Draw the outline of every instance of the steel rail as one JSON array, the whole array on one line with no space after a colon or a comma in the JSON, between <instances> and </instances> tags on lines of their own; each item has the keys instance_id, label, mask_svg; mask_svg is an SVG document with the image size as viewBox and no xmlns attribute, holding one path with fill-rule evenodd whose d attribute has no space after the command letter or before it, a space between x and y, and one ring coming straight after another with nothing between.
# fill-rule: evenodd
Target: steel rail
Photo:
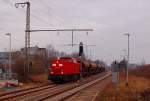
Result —
<instances>
[{"instance_id":1,"label":"steel rail","mask_svg":"<svg viewBox=\"0 0 150 101\"><path fill-rule=\"evenodd\" d=\"M42 87L47 85L51 85L49 84L40 84L38 85L26 88L20 88L22 89L19 88L11 91L7 91L2 93L0 93L0 97L4 96L9 94L16 93L24 91L31 89L36 89L34 88Z\"/></svg>"},{"instance_id":2,"label":"steel rail","mask_svg":"<svg viewBox=\"0 0 150 101\"><path fill-rule=\"evenodd\" d=\"M111 72L108 72L107 74L102 77L101 77L97 79L87 83L76 87L67 91L67 92L62 93L53 97L51 97L47 100L50 101L59 101L67 98L68 97L69 97L74 94L81 90L90 86L96 83L105 79L111 75ZM42 100L44 99L39 99Z\"/></svg>"},{"instance_id":3,"label":"steel rail","mask_svg":"<svg viewBox=\"0 0 150 101\"><path fill-rule=\"evenodd\" d=\"M3 100L7 100L21 96L27 94L34 92L35 92L46 89L51 88L57 86L55 85L51 84L53 85L43 85L36 87L25 89L11 92L6 93L1 95L0 97L0 101Z\"/></svg>"},{"instance_id":4,"label":"steel rail","mask_svg":"<svg viewBox=\"0 0 150 101\"><path fill-rule=\"evenodd\" d=\"M81 89L82 89L91 85L99 81L100 80L102 80L111 75L111 73L109 72L105 74L104 72L104 76L101 77L95 80L86 82L87 81L83 82L79 83L80 84L75 83L66 85L62 85L54 89L49 90L45 91L44 91L41 93L39 93L29 97L29 96L23 99L23 101L42 101L46 99L50 99L50 101L51 101L56 98L58 100L53 100L56 101L60 100L60 98L62 99L67 97L68 96L70 96L70 94L74 94L75 93ZM66 94L67 96L62 96L60 95L65 93L68 93ZM71 91L75 89L77 89L79 90ZM70 93L70 91L72 92L74 93Z\"/></svg>"},{"instance_id":5,"label":"steel rail","mask_svg":"<svg viewBox=\"0 0 150 101\"><path fill-rule=\"evenodd\" d=\"M0 100L9 100L11 99L13 101L21 101L19 100L28 101L36 101L48 99L51 98L49 99L59 98L59 96L61 96L61 99L68 97L69 92L70 94L73 94L77 92L77 91L74 92L72 90L82 88L83 90L82 86L87 85L89 86L93 84L93 83L91 84L90 82L94 82L96 80L91 81L93 78L94 77L94 78L96 77L95 76L90 77L92 78L89 78L81 80L82 81L78 83L74 82L76 83L73 82L65 84L54 86L51 85L51 87L46 86L44 87L45 86L42 87L30 90L31 89L27 90L23 91L24 92L19 91L17 94L17 92L15 92L11 94L13 95L9 94L6 96L4 96L0 97ZM108 76L108 73L104 72L100 74L100 75L96 76L97 79L98 78L99 80L99 76L100 76L101 80L102 78L104 79L107 74ZM67 93L65 97L60 95L62 94L66 93ZM70 91L72 91L73 93L70 93Z\"/></svg>"}]
</instances>

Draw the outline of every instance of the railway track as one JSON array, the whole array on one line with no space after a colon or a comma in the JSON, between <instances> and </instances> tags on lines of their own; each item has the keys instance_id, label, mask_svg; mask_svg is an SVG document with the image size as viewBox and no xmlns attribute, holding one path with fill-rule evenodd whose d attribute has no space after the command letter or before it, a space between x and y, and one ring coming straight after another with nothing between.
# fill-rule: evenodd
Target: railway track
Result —
<instances>
[{"instance_id":1,"label":"railway track","mask_svg":"<svg viewBox=\"0 0 150 101\"><path fill-rule=\"evenodd\" d=\"M74 88L64 92L56 95L52 97L47 98L49 99L45 99L43 100L50 101L64 101L62 100L66 99L75 94L81 90L90 86L94 84L107 78L110 76L111 76L111 72L108 72L106 73L102 76L101 77L86 83L83 83L78 86L74 87Z\"/></svg>"},{"instance_id":2,"label":"railway track","mask_svg":"<svg viewBox=\"0 0 150 101\"><path fill-rule=\"evenodd\" d=\"M30 93L42 90L54 87L55 86L57 85L53 84L42 84L44 85L40 85L28 88L22 89L17 90L4 93L0 94L0 101L5 101L5 100L9 101L10 100L11 101L15 98L26 95L26 94L30 94Z\"/></svg>"},{"instance_id":3,"label":"railway track","mask_svg":"<svg viewBox=\"0 0 150 101\"><path fill-rule=\"evenodd\" d=\"M12 93L2 96L0 96L0 101L2 100L3 101L5 100L10 101L8 100L13 101L41 101L50 99L50 101L58 101L58 100L66 98L71 95L74 94L80 90L93 84L111 75L111 73L109 72L105 73L102 73L100 79L98 76L96 80L93 80L92 76L90 79L84 80L86 79L80 80L83 82L74 82L58 85L53 84L51 85L47 85L40 87L32 89L30 89L22 91Z\"/></svg>"}]
</instances>

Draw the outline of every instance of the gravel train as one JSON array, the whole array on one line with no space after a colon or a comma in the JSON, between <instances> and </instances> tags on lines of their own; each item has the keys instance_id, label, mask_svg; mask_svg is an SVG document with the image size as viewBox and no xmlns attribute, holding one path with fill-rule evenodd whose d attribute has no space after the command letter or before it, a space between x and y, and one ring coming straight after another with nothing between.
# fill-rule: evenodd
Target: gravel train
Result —
<instances>
[{"instance_id":1,"label":"gravel train","mask_svg":"<svg viewBox=\"0 0 150 101\"><path fill-rule=\"evenodd\" d=\"M49 66L49 78L48 76L49 80L50 80L54 82L64 82L69 81L76 80L80 79L81 75L83 77L88 76L105 71L104 65L103 67L101 64L97 64L94 62L89 61L85 60L84 59L81 63L81 60L76 58L65 57L61 57L61 58L56 59L52 61L51 66Z\"/></svg>"}]
</instances>

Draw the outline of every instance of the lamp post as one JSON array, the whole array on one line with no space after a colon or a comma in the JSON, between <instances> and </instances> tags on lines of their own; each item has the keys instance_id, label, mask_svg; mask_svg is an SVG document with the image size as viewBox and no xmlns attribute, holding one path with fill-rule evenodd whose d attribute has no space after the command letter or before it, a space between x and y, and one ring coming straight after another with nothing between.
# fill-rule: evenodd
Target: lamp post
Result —
<instances>
[{"instance_id":1,"label":"lamp post","mask_svg":"<svg viewBox=\"0 0 150 101\"><path fill-rule=\"evenodd\" d=\"M127 51L126 49L121 50L123 51L123 55L122 53L121 58L122 60L122 58L126 60L128 58Z\"/></svg>"},{"instance_id":2,"label":"lamp post","mask_svg":"<svg viewBox=\"0 0 150 101\"><path fill-rule=\"evenodd\" d=\"M9 80L12 76L11 65L11 33L6 33L5 35L9 36L9 67L8 74Z\"/></svg>"},{"instance_id":3,"label":"lamp post","mask_svg":"<svg viewBox=\"0 0 150 101\"><path fill-rule=\"evenodd\" d=\"M128 33L123 34L126 35L128 38L128 48L127 61L126 74L126 86L128 86L128 74L129 62L129 40L130 34Z\"/></svg>"}]
</instances>

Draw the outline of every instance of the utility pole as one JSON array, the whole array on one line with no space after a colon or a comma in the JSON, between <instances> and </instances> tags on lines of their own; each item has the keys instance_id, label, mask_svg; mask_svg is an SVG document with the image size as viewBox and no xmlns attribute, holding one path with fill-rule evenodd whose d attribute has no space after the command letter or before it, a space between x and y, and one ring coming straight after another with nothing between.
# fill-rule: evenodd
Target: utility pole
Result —
<instances>
[{"instance_id":1,"label":"utility pole","mask_svg":"<svg viewBox=\"0 0 150 101\"><path fill-rule=\"evenodd\" d=\"M84 43L80 42L79 47L79 51L80 63L80 76L82 79L83 75L82 76L83 69L82 67L83 57L84 48L83 50L83 44Z\"/></svg>"},{"instance_id":2,"label":"utility pole","mask_svg":"<svg viewBox=\"0 0 150 101\"><path fill-rule=\"evenodd\" d=\"M126 74L126 86L128 86L128 74L129 62L129 40L130 34L128 33L123 34L126 35L128 38L128 54L127 61Z\"/></svg>"},{"instance_id":3,"label":"utility pole","mask_svg":"<svg viewBox=\"0 0 150 101\"><path fill-rule=\"evenodd\" d=\"M48 30L30 30L30 2L26 2L22 3L17 3L15 4L16 8L18 8L20 4L22 8L23 7L26 5L27 6L26 13L26 23L25 38L25 62L26 60L25 64L24 73L25 73L25 77L27 77L29 78L30 62L30 32L34 32L45 31L58 31L56 32L63 31L71 31L72 33L72 48L73 46L73 35L74 33L72 32L77 31L88 31L86 32L91 31L93 31L93 29L62 29Z\"/></svg>"},{"instance_id":4,"label":"utility pole","mask_svg":"<svg viewBox=\"0 0 150 101\"><path fill-rule=\"evenodd\" d=\"M78 32L76 31L81 32L82 31L83 32L87 32L88 34L89 31L93 31L93 29L50 29L52 30L47 29L49 30L26 30L26 32L44 32L53 31L60 32L61 31L62 32L67 31L71 32L72 36L72 48L74 45L74 41L73 43L74 37L74 32Z\"/></svg>"},{"instance_id":5,"label":"utility pole","mask_svg":"<svg viewBox=\"0 0 150 101\"><path fill-rule=\"evenodd\" d=\"M9 36L9 66L8 75L9 79L12 79L12 74L11 61L11 33L6 33L5 35Z\"/></svg>"},{"instance_id":6,"label":"utility pole","mask_svg":"<svg viewBox=\"0 0 150 101\"><path fill-rule=\"evenodd\" d=\"M73 30L72 32L72 48L73 46Z\"/></svg>"},{"instance_id":7,"label":"utility pole","mask_svg":"<svg viewBox=\"0 0 150 101\"><path fill-rule=\"evenodd\" d=\"M30 30L30 2L26 2L22 3L17 3L15 4L16 8L18 8L20 4L22 8L23 7L26 5L27 6L26 11L26 23L25 37L25 65L24 69L25 79L26 77L29 78L30 66L30 33L31 32L27 31L26 30Z\"/></svg>"}]
</instances>

